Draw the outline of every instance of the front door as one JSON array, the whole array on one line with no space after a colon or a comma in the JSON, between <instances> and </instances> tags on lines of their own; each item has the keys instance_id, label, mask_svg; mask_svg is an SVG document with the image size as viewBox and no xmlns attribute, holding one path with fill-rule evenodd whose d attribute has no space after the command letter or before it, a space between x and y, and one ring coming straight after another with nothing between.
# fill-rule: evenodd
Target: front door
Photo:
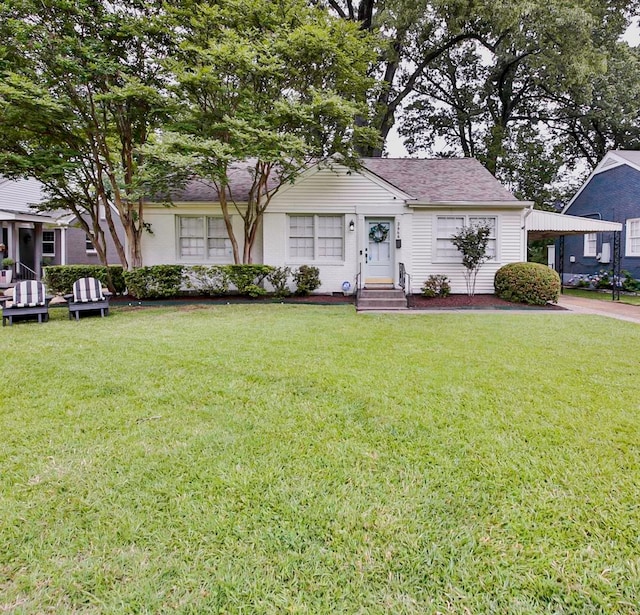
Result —
<instances>
[{"instance_id":1,"label":"front door","mask_svg":"<svg viewBox=\"0 0 640 615\"><path fill-rule=\"evenodd\" d=\"M35 271L35 243L34 238L35 234L33 229L21 228L19 230L19 258L20 262L30 269Z\"/></svg>"},{"instance_id":2,"label":"front door","mask_svg":"<svg viewBox=\"0 0 640 615\"><path fill-rule=\"evenodd\" d=\"M394 271L392 243L393 239L393 220L389 219L367 219L366 224L366 246L365 283L371 283L392 284Z\"/></svg>"}]
</instances>

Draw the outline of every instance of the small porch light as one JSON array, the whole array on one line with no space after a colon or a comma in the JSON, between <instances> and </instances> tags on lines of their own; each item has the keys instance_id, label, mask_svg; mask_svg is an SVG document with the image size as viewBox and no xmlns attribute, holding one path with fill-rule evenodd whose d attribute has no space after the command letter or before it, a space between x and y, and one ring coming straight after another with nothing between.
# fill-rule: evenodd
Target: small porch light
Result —
<instances>
[{"instance_id":1,"label":"small porch light","mask_svg":"<svg viewBox=\"0 0 640 615\"><path fill-rule=\"evenodd\" d=\"M349 231L354 231L355 229L355 223L353 219L351 220L350 220L348 228L349 228Z\"/></svg>"}]
</instances>

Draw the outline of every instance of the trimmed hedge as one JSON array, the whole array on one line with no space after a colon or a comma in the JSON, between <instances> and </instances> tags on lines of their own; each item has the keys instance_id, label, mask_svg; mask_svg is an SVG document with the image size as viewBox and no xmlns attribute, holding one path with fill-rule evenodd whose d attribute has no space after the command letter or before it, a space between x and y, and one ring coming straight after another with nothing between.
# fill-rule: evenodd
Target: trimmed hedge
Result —
<instances>
[{"instance_id":1,"label":"trimmed hedge","mask_svg":"<svg viewBox=\"0 0 640 615\"><path fill-rule=\"evenodd\" d=\"M145 299L168 298L176 297L179 293L181 288L183 277L183 266L179 265L158 265L154 266L142 267L133 270L124 272L124 277L128 290L129 294L139 299Z\"/></svg>"},{"instance_id":2,"label":"trimmed hedge","mask_svg":"<svg viewBox=\"0 0 640 615\"><path fill-rule=\"evenodd\" d=\"M496 294L501 298L508 301L536 305L543 305L549 302L557 302L561 288L559 274L545 265L529 262L507 264L496 272L494 283Z\"/></svg>"},{"instance_id":3,"label":"trimmed hedge","mask_svg":"<svg viewBox=\"0 0 640 615\"><path fill-rule=\"evenodd\" d=\"M123 273L129 294L139 299L171 298L178 296L183 289L214 296L226 295L232 285L239 295L257 297L267 294L262 282L269 280L274 288L274 295L285 296L290 293L287 282L290 274L290 269L258 264L241 264L237 265L159 265L143 267ZM296 294L308 294L320 286L319 271L314 267L302 266L293 275L298 286Z\"/></svg>"},{"instance_id":4,"label":"trimmed hedge","mask_svg":"<svg viewBox=\"0 0 640 615\"><path fill-rule=\"evenodd\" d=\"M230 265L224 266L230 281L236 288L239 294L254 297L266 294L266 290L261 285L265 278L276 269L275 267L267 265L242 264Z\"/></svg>"},{"instance_id":5,"label":"trimmed hedge","mask_svg":"<svg viewBox=\"0 0 640 615\"><path fill-rule=\"evenodd\" d=\"M126 286L122 266L118 265L112 265L108 266L100 265L60 265L58 266L50 266L44 267L44 282L50 292L57 294L69 294L73 292L73 284L79 279L86 277L93 277L99 280L108 287L111 292L120 294L124 293ZM109 284L109 272L111 276L111 284Z\"/></svg>"},{"instance_id":6,"label":"trimmed hedge","mask_svg":"<svg viewBox=\"0 0 640 615\"><path fill-rule=\"evenodd\" d=\"M301 265L293 275L296 286L295 294L299 296L306 296L310 294L315 290L321 286L321 281L319 277L319 270L317 267L306 265Z\"/></svg>"},{"instance_id":7,"label":"trimmed hedge","mask_svg":"<svg viewBox=\"0 0 640 615\"><path fill-rule=\"evenodd\" d=\"M193 265L183 267L183 278L184 284L188 289L211 296L218 296L226 294L228 291L230 282L228 273L226 267L221 265L203 266L205 265Z\"/></svg>"}]
</instances>

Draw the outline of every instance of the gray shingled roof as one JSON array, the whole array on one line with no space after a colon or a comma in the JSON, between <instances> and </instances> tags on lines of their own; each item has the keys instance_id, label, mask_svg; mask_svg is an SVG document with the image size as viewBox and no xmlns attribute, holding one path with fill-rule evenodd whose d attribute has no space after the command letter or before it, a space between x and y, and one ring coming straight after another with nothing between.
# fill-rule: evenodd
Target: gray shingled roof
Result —
<instances>
[{"instance_id":1,"label":"gray shingled roof","mask_svg":"<svg viewBox=\"0 0 640 615\"><path fill-rule=\"evenodd\" d=\"M188 182L183 189L171 191L170 195L173 202L219 202L218 191L212 182L202 179L197 178ZM250 171L254 166L249 162L235 164L230 168L229 177L231 190L233 198L237 203L247 202L250 188L252 183L252 178ZM269 189L276 188L277 182L272 179L269 184Z\"/></svg>"},{"instance_id":2,"label":"gray shingled roof","mask_svg":"<svg viewBox=\"0 0 640 615\"><path fill-rule=\"evenodd\" d=\"M408 194L420 203L481 202L508 202L518 200L476 160L471 158L418 159L402 158L365 158L361 161L365 168L391 185ZM214 186L205 180L193 179L182 189L171 192L171 197L174 202L218 202L218 193ZM246 202L251 182L248 163L235 165L230 176L233 197L238 202Z\"/></svg>"},{"instance_id":3,"label":"gray shingled roof","mask_svg":"<svg viewBox=\"0 0 640 615\"><path fill-rule=\"evenodd\" d=\"M409 194L419 202L424 203L516 201L517 200L478 160L471 158L408 159L364 158L362 162L365 168L401 190Z\"/></svg>"}]
</instances>

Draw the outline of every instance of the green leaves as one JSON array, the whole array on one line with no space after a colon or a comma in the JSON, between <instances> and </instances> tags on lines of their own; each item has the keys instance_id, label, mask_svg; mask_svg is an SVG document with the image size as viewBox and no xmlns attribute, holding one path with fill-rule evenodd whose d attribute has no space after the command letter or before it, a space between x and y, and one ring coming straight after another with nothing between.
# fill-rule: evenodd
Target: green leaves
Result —
<instances>
[{"instance_id":1,"label":"green leaves","mask_svg":"<svg viewBox=\"0 0 640 615\"><path fill-rule=\"evenodd\" d=\"M178 52L164 63L175 79L174 93L183 103L182 113L171 129L184 137L161 137L155 155L161 156L162 143L166 145L166 160L176 160L176 154L195 163L194 172L229 188L228 174L231 161L242 161L250 168L252 183L248 205L235 211L243 218L244 242L241 258L235 237L231 237L236 262L251 262L251 252L261 218L274 193L272 185L290 181L312 161L338 153L350 158L360 143L372 141L372 133L357 127L367 115L366 100L374 81L367 77L367 70L373 58L370 38L354 24L332 17L322 9L310 7L302 0L282 0L276 3L265 0L222 0L214 4L194 2L185 23L184 5L172 11L172 18L179 24L180 46ZM233 234L225 194L221 194L221 204L229 232Z\"/></svg>"}]
</instances>

